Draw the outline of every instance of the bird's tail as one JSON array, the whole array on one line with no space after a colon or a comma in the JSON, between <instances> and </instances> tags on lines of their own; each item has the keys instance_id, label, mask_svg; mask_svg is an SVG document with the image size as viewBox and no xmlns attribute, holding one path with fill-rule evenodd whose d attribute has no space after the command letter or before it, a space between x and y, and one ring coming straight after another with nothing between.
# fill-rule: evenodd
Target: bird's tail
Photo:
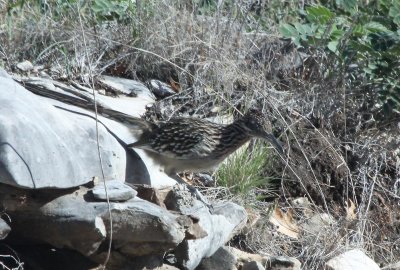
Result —
<instances>
[{"instance_id":1,"label":"bird's tail","mask_svg":"<svg viewBox=\"0 0 400 270\"><path fill-rule=\"evenodd\" d=\"M51 88L45 87L39 82L39 84L37 80L27 80L23 82L23 83L26 88L32 92L36 94L60 101L64 103L79 107L91 111L95 112L95 100L92 94L84 91L80 91L75 88L62 85L56 85L60 90L55 90ZM97 100L96 105L98 114L107 118L118 121L126 124L130 126L135 126L139 128L139 129L150 128L150 124L143 119L123 113L119 111L112 109L101 101Z\"/></svg>"}]
</instances>

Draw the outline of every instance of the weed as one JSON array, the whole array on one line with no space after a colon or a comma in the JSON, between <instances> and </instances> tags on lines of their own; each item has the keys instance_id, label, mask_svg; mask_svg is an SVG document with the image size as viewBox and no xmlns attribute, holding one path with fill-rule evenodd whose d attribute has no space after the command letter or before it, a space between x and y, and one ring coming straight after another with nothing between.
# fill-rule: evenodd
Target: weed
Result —
<instances>
[{"instance_id":1,"label":"weed","mask_svg":"<svg viewBox=\"0 0 400 270\"><path fill-rule=\"evenodd\" d=\"M216 177L218 185L226 187L235 194L239 194L244 197L250 190L260 188L268 190L270 184L273 177L266 174L269 170L271 166L270 160L272 157L270 150L260 143L256 143L253 147L243 147L233 154L221 165L216 173Z\"/></svg>"}]
</instances>

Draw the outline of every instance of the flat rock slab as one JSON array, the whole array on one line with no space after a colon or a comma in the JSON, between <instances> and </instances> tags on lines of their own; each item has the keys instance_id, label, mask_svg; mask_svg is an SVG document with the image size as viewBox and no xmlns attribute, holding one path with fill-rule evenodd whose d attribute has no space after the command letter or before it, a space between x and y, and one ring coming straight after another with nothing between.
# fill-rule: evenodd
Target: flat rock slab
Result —
<instances>
[{"instance_id":1,"label":"flat rock slab","mask_svg":"<svg viewBox=\"0 0 400 270\"><path fill-rule=\"evenodd\" d=\"M133 198L137 195L137 191L120 181L116 180L111 180L113 181L106 181L107 193L107 194L103 183L99 182L91 191L95 199L102 200L107 200L107 195L108 193L109 200L112 201L126 201Z\"/></svg>"},{"instance_id":2,"label":"flat rock slab","mask_svg":"<svg viewBox=\"0 0 400 270\"><path fill-rule=\"evenodd\" d=\"M96 176L102 176L98 156L94 121L83 116L76 115L57 109L46 99L33 94L9 78L0 76L0 182L11 185L26 188L67 188L81 185L90 181ZM106 179L125 179L126 154L124 148L100 124L99 128L100 150L103 160L103 167Z\"/></svg>"},{"instance_id":3,"label":"flat rock slab","mask_svg":"<svg viewBox=\"0 0 400 270\"><path fill-rule=\"evenodd\" d=\"M369 270L378 270L381 268L360 249L355 249L346 252L329 260L326 264L326 270L352 270L356 269Z\"/></svg>"}]
</instances>

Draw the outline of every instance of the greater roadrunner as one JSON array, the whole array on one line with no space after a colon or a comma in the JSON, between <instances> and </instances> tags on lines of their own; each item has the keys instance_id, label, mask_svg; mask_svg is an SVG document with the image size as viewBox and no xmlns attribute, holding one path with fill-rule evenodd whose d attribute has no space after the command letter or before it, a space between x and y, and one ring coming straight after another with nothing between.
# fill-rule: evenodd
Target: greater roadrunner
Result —
<instances>
[{"instance_id":1,"label":"greater roadrunner","mask_svg":"<svg viewBox=\"0 0 400 270\"><path fill-rule=\"evenodd\" d=\"M137 124L142 127L142 133L137 142L126 145L129 147L144 149L150 157L163 168L165 173L179 182L179 183L186 184L182 179L177 176L177 173L185 171L199 172L211 169L216 167L227 157L241 146L254 137L264 139L270 142L279 153L283 155L283 150L280 144L272 134L271 124L260 111L252 110L229 125L218 124L205 120L193 118L174 118L165 122L151 123L140 119ZM206 202L198 190L191 186L187 185L190 191L201 201L208 206L211 211L212 206ZM135 118L131 118L131 123L135 122Z\"/></svg>"},{"instance_id":2,"label":"greater roadrunner","mask_svg":"<svg viewBox=\"0 0 400 270\"><path fill-rule=\"evenodd\" d=\"M254 137L264 139L270 142L279 153L284 154L280 144L272 134L271 123L258 111L252 110L238 119L231 124L227 125L218 124L205 120L193 118L174 118L165 122L151 123L147 122L141 125L146 125L137 142L128 145L128 147L140 148L144 150L158 163L163 167L165 172L169 175L173 175L180 172L187 171L197 172L204 171L214 168L232 153L249 140Z\"/></svg>"}]
</instances>

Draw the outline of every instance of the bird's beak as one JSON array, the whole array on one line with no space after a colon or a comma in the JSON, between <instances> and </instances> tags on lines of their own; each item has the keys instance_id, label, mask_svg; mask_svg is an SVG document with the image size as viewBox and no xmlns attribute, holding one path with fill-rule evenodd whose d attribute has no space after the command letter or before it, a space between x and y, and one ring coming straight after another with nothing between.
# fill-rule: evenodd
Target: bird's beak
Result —
<instances>
[{"instance_id":1,"label":"bird's beak","mask_svg":"<svg viewBox=\"0 0 400 270\"><path fill-rule=\"evenodd\" d=\"M278 151L280 155L284 155L284 152L280 141L277 140L272 134L266 133L264 137L264 139L265 139L272 144L273 147Z\"/></svg>"}]
</instances>

